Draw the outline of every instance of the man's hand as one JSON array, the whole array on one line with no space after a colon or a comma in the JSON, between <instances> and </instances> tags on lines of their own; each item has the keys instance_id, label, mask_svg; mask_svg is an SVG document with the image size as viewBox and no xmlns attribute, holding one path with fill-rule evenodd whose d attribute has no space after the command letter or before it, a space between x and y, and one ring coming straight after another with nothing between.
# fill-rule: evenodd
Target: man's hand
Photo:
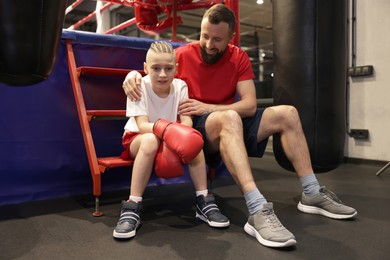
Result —
<instances>
[{"instance_id":1,"label":"man's hand","mask_svg":"<svg viewBox=\"0 0 390 260\"><path fill-rule=\"evenodd\" d=\"M182 100L179 104L179 108L178 113L181 115L187 116L191 116L195 115L199 116L209 112L212 112L212 105L206 104L201 102L194 99L184 99L186 100Z\"/></svg>"},{"instance_id":2,"label":"man's hand","mask_svg":"<svg viewBox=\"0 0 390 260\"><path fill-rule=\"evenodd\" d=\"M141 97L140 85L142 80L142 75L137 71L133 71L129 72L124 81L122 86L126 95L132 101L138 101Z\"/></svg>"}]
</instances>

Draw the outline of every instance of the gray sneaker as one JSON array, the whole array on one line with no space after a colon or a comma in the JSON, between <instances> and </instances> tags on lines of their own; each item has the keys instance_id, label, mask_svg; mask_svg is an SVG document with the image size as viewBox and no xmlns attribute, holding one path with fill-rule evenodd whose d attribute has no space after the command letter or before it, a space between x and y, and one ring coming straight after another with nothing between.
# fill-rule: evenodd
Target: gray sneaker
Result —
<instances>
[{"instance_id":1,"label":"gray sneaker","mask_svg":"<svg viewBox=\"0 0 390 260\"><path fill-rule=\"evenodd\" d=\"M287 247L292 246L296 244L296 240L293 234L284 227L279 220L275 214L273 210L273 203L267 203L260 212L249 216L248 221L244 227L245 232L257 239L259 243L265 246L272 247Z\"/></svg>"},{"instance_id":2,"label":"gray sneaker","mask_svg":"<svg viewBox=\"0 0 390 260\"><path fill-rule=\"evenodd\" d=\"M298 205L298 210L305 213L316 214L322 215L330 218L337 219L348 219L353 217L357 215L357 212L354 208L344 205L340 199L332 192L325 187L321 187L319 193L315 195L311 196L302 193L302 198Z\"/></svg>"},{"instance_id":3,"label":"gray sneaker","mask_svg":"<svg viewBox=\"0 0 390 260\"><path fill-rule=\"evenodd\" d=\"M120 218L114 231L113 232L113 237L115 238L122 239L126 239L134 237L136 235L136 231L138 227L140 224L140 215L142 207L142 202L136 203L133 201L122 201L122 208Z\"/></svg>"}]
</instances>

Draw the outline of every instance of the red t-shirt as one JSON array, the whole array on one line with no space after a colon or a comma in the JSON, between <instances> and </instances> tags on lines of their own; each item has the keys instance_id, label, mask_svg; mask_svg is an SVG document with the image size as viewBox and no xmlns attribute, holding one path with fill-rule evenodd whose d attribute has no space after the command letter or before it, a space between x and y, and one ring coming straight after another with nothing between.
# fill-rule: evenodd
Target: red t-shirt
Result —
<instances>
[{"instance_id":1,"label":"red t-shirt","mask_svg":"<svg viewBox=\"0 0 390 260\"><path fill-rule=\"evenodd\" d=\"M178 72L177 77L185 81L188 86L189 98L193 98L206 103L215 104L229 104L234 103L236 91L237 82L254 78L251 64L247 53L238 47L230 44L222 58L216 64L205 64L201 58L199 42L193 42L176 49L178 68Z\"/></svg>"}]
</instances>

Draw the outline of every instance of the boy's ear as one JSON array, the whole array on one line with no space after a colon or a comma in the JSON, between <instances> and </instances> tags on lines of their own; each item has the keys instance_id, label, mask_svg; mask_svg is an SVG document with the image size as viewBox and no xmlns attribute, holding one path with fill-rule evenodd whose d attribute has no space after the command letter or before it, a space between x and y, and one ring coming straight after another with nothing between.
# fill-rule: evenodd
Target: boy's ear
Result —
<instances>
[{"instance_id":1,"label":"boy's ear","mask_svg":"<svg viewBox=\"0 0 390 260\"><path fill-rule=\"evenodd\" d=\"M148 74L148 67L146 62L143 63L144 67L144 70L145 74Z\"/></svg>"}]
</instances>

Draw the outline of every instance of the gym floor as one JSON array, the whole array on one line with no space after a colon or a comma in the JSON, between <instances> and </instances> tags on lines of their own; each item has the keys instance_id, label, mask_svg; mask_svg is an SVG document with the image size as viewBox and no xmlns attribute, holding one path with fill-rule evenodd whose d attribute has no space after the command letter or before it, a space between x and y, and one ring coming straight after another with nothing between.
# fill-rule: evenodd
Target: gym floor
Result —
<instances>
[{"instance_id":1,"label":"gym floor","mask_svg":"<svg viewBox=\"0 0 390 260\"><path fill-rule=\"evenodd\" d=\"M269 201L273 202L275 211L282 223L296 236L298 243L294 247L278 249L264 247L244 232L243 227L247 219L247 211L243 197L230 177L217 178L213 186L213 191L223 212L229 217L231 224L228 229L213 229L202 223L196 221L194 217L194 192L191 184L178 184L166 186L148 187L144 197L144 208L141 225L135 238L123 241L113 240L112 233L120 213L120 201L128 196L128 190L103 195L101 208L104 213L103 217L93 217L91 213L93 209L93 198L89 195L4 206L0 207L0 228L1 232L0 259L161 259L244 259L383 259L390 259L390 169L385 170L379 177L374 174L384 165L368 162L352 162L343 164L333 171L317 175L321 185L325 185L337 194L343 202L358 209L358 216L352 220L334 220L319 216L300 213L296 208L301 192L299 181L294 174L279 167L272 154L267 153L262 159L251 159L254 176L259 188Z\"/></svg>"}]
</instances>

